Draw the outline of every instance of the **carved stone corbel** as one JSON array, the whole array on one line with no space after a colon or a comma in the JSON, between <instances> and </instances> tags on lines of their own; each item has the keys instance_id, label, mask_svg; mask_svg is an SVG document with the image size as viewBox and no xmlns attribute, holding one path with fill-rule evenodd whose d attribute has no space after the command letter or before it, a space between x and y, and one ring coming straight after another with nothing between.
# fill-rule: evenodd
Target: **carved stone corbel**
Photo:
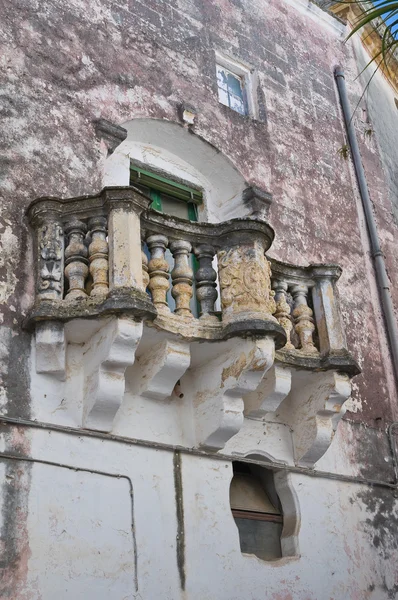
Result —
<instances>
[{"instance_id":1,"label":"carved stone corbel","mask_svg":"<svg viewBox=\"0 0 398 600\"><path fill-rule=\"evenodd\" d=\"M212 450L218 450L223 448L227 441L239 431L243 424L243 397L257 388L266 371L271 368L274 358L274 340L270 337L257 340L235 340L228 343L216 358L198 366L181 379L181 390L184 395L184 401L192 403L195 434L195 445Z\"/></svg>"},{"instance_id":2,"label":"carved stone corbel","mask_svg":"<svg viewBox=\"0 0 398 600\"><path fill-rule=\"evenodd\" d=\"M275 412L291 390L291 382L292 376L290 368L284 368L278 365L274 364L274 366L267 372L256 390L248 394L244 397L245 415L250 418L262 418L268 413Z\"/></svg>"},{"instance_id":3,"label":"carved stone corbel","mask_svg":"<svg viewBox=\"0 0 398 600\"><path fill-rule=\"evenodd\" d=\"M64 324L56 321L50 321L46 322L38 322L36 325L35 342L36 352L36 373L50 374L62 381L65 380L66 372L66 348L64 328Z\"/></svg>"},{"instance_id":4,"label":"carved stone corbel","mask_svg":"<svg viewBox=\"0 0 398 600\"><path fill-rule=\"evenodd\" d=\"M96 136L100 139L102 139L106 145L108 150L108 155L112 154L119 145L126 139L128 134L126 129L118 125L116 125L107 120L103 118L100 118L93 121L95 129Z\"/></svg>"},{"instance_id":5,"label":"carved stone corbel","mask_svg":"<svg viewBox=\"0 0 398 600\"><path fill-rule=\"evenodd\" d=\"M125 374L126 368L134 363L135 357L135 352L142 335L143 325L130 319L115 318L108 322L85 344L84 361L83 421L83 426L92 429L104 431L111 431L114 417L122 402L125 388Z\"/></svg>"},{"instance_id":6,"label":"carved stone corbel","mask_svg":"<svg viewBox=\"0 0 398 600\"><path fill-rule=\"evenodd\" d=\"M245 206L248 210L250 215L262 219L267 219L269 214L270 207L272 203L272 195L268 192L256 186L250 186L243 191L242 195L242 199Z\"/></svg>"},{"instance_id":7,"label":"carved stone corbel","mask_svg":"<svg viewBox=\"0 0 398 600\"><path fill-rule=\"evenodd\" d=\"M339 421L345 412L343 405L351 395L351 385L348 375L342 374L332 371L313 373L306 371L296 371L293 376L292 391L277 411L276 416L291 427L292 432L295 460L299 464L305 466L312 466L325 454L331 443Z\"/></svg>"},{"instance_id":8,"label":"carved stone corbel","mask_svg":"<svg viewBox=\"0 0 398 600\"><path fill-rule=\"evenodd\" d=\"M172 393L177 382L184 374L189 367L190 361L190 348L188 342L182 342L175 340L164 340L154 347L152 347L136 360L134 367L129 370L128 377L126 383L129 394L139 395L154 400L163 400L169 397Z\"/></svg>"}]
</instances>

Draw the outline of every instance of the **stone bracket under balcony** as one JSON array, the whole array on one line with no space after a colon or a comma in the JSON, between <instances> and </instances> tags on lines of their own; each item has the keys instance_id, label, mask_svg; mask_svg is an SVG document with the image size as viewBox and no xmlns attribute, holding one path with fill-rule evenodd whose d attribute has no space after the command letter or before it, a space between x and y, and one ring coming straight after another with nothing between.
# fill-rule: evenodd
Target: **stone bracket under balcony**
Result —
<instances>
[{"instance_id":1,"label":"stone bracket under balcony","mask_svg":"<svg viewBox=\"0 0 398 600\"><path fill-rule=\"evenodd\" d=\"M270 336L259 340L248 339L239 341L233 340L208 350L196 351L196 359L189 372L180 382L180 390L186 400L193 409L194 433L195 446L215 451L223 448L226 442L240 430L243 424L244 416L244 403L243 399L245 395L256 390L265 374L272 366L274 359L274 341Z\"/></svg>"}]
</instances>

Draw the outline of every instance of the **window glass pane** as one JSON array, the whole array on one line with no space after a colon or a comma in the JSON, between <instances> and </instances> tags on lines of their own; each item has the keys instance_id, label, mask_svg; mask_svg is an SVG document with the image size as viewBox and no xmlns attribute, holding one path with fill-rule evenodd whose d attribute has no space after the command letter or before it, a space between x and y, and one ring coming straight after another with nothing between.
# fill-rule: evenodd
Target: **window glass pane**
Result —
<instances>
[{"instance_id":1,"label":"window glass pane","mask_svg":"<svg viewBox=\"0 0 398 600\"><path fill-rule=\"evenodd\" d=\"M228 91L233 94L241 98L243 98L242 87L242 82L240 78L230 73L228 73L227 79L228 87Z\"/></svg>"},{"instance_id":2,"label":"window glass pane","mask_svg":"<svg viewBox=\"0 0 398 600\"><path fill-rule=\"evenodd\" d=\"M218 94L219 102L225 105L225 106L229 106L229 99L228 92L224 90L219 87L218 90Z\"/></svg>"},{"instance_id":3,"label":"window glass pane","mask_svg":"<svg viewBox=\"0 0 398 600\"><path fill-rule=\"evenodd\" d=\"M184 219L189 219L188 212L188 203L184 201L179 201L179 200L163 194L161 196L162 208L163 212L170 215Z\"/></svg>"},{"instance_id":4,"label":"window glass pane","mask_svg":"<svg viewBox=\"0 0 398 600\"><path fill-rule=\"evenodd\" d=\"M217 65L217 82L219 87L225 90L227 90L228 85L227 82L227 72L221 67Z\"/></svg>"},{"instance_id":5,"label":"window glass pane","mask_svg":"<svg viewBox=\"0 0 398 600\"><path fill-rule=\"evenodd\" d=\"M217 64L216 69L217 74L218 94L219 102L228 107L243 115L247 115L247 107L245 101L244 83L243 78L238 75Z\"/></svg>"},{"instance_id":6,"label":"window glass pane","mask_svg":"<svg viewBox=\"0 0 398 600\"><path fill-rule=\"evenodd\" d=\"M239 518L236 518L235 521L239 531L241 549L242 553L253 554L259 558L265 560L274 560L282 557L280 538L282 531L282 524L270 522Z\"/></svg>"},{"instance_id":7,"label":"window glass pane","mask_svg":"<svg viewBox=\"0 0 398 600\"><path fill-rule=\"evenodd\" d=\"M238 112L243 115L247 114L246 113L245 106L243 100L233 95L229 96L230 103L230 107L237 112Z\"/></svg>"}]
</instances>

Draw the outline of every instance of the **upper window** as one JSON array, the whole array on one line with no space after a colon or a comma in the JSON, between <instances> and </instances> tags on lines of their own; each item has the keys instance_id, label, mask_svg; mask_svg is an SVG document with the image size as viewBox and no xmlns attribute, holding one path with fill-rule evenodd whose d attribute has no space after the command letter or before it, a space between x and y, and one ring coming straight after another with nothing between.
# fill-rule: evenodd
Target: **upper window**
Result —
<instances>
[{"instance_id":1,"label":"upper window","mask_svg":"<svg viewBox=\"0 0 398 600\"><path fill-rule=\"evenodd\" d=\"M255 76L253 69L246 65L238 61L216 51L216 69L218 93L219 102L242 115L247 115L256 116L255 105L253 91Z\"/></svg>"},{"instance_id":2,"label":"upper window","mask_svg":"<svg viewBox=\"0 0 398 600\"><path fill-rule=\"evenodd\" d=\"M272 471L246 463L234 462L233 466L234 474L230 489L230 503L233 516L239 532L240 544L242 553L253 554L264 560L274 560L282 557L281 538L283 527L283 518L281 505L275 489Z\"/></svg>"},{"instance_id":3,"label":"upper window","mask_svg":"<svg viewBox=\"0 0 398 600\"><path fill-rule=\"evenodd\" d=\"M246 95L243 78L233 73L223 66L218 65L216 66L217 72L217 76L218 94L219 102L244 115L248 114Z\"/></svg>"}]
</instances>

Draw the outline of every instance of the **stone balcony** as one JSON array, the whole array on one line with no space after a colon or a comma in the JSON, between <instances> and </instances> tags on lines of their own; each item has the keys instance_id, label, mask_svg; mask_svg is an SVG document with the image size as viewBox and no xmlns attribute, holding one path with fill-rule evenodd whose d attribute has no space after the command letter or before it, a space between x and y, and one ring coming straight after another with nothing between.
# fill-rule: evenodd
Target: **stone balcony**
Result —
<instances>
[{"instance_id":1,"label":"stone balcony","mask_svg":"<svg viewBox=\"0 0 398 600\"><path fill-rule=\"evenodd\" d=\"M247 441L259 450L251 434L241 439L247 428L257 431L255 422L282 422L291 433L291 461L312 465L323 455L330 443L345 401L350 396L350 378L360 371L347 349L335 288L341 269L333 265L293 266L265 258L275 234L267 222L248 217L215 224L187 222L149 209L149 199L135 188L106 188L98 195L71 199L41 198L29 205L28 217L36 238L37 273L36 300L25 326L35 330L35 366L31 394L36 418L154 441L218 451L234 440L244 454ZM262 454L281 458L267 447Z\"/></svg>"}]
</instances>

